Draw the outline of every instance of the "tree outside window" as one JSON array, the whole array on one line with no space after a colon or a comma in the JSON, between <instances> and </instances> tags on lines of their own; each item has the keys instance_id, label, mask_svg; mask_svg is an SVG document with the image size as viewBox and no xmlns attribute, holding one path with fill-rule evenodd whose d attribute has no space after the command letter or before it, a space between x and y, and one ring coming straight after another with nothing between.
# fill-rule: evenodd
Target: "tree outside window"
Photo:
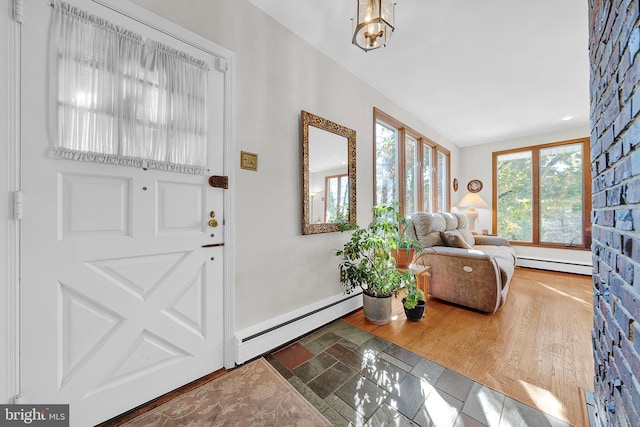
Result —
<instances>
[{"instance_id":1,"label":"tree outside window","mask_svg":"<svg viewBox=\"0 0 640 427\"><path fill-rule=\"evenodd\" d=\"M555 246L589 248L591 239L589 217L591 200L590 171L583 158L588 152L588 138L569 141L494 153L494 205L496 209L494 213L494 223L497 233L516 243Z\"/></svg>"},{"instance_id":2,"label":"tree outside window","mask_svg":"<svg viewBox=\"0 0 640 427\"><path fill-rule=\"evenodd\" d=\"M392 127L388 126L381 122L376 121L376 168L375 172L376 176L376 204L387 204L398 200L398 176L397 172L398 168L398 131Z\"/></svg>"},{"instance_id":3,"label":"tree outside window","mask_svg":"<svg viewBox=\"0 0 640 427\"><path fill-rule=\"evenodd\" d=\"M418 140L410 136L406 136L405 141L405 198L404 207L408 217L415 212L420 211L418 198L419 194L419 176L418 172L419 164L417 149L418 149Z\"/></svg>"},{"instance_id":4,"label":"tree outside window","mask_svg":"<svg viewBox=\"0 0 640 427\"><path fill-rule=\"evenodd\" d=\"M582 244L583 237L583 154L581 143L562 146L540 149L540 242L561 243L572 245Z\"/></svg>"},{"instance_id":5,"label":"tree outside window","mask_svg":"<svg viewBox=\"0 0 640 427\"><path fill-rule=\"evenodd\" d=\"M437 203L437 207L440 212L444 212L448 211L449 201L449 194L448 190L449 186L448 172L449 158L448 154L441 151L437 151L437 191L436 195Z\"/></svg>"},{"instance_id":6,"label":"tree outside window","mask_svg":"<svg viewBox=\"0 0 640 427\"><path fill-rule=\"evenodd\" d=\"M448 211L450 206L449 187L449 151L424 137L393 118L376 109L374 111L375 129L375 205L399 202L401 213L407 217L418 211Z\"/></svg>"},{"instance_id":7,"label":"tree outside window","mask_svg":"<svg viewBox=\"0 0 640 427\"><path fill-rule=\"evenodd\" d=\"M325 193L327 196L325 199L325 222L331 223L342 222L346 221L348 219L349 207L349 195L348 174L341 174L343 175L329 176L325 178Z\"/></svg>"},{"instance_id":8,"label":"tree outside window","mask_svg":"<svg viewBox=\"0 0 640 427\"><path fill-rule=\"evenodd\" d=\"M433 212L433 196L434 192L433 187L433 174L435 170L433 166L433 148L423 143L422 147L423 151L421 170L422 172L422 189L423 211L426 212Z\"/></svg>"},{"instance_id":9,"label":"tree outside window","mask_svg":"<svg viewBox=\"0 0 640 427\"><path fill-rule=\"evenodd\" d=\"M497 155L497 204L498 234L513 241L532 242L532 198L532 151L527 151Z\"/></svg>"}]
</instances>

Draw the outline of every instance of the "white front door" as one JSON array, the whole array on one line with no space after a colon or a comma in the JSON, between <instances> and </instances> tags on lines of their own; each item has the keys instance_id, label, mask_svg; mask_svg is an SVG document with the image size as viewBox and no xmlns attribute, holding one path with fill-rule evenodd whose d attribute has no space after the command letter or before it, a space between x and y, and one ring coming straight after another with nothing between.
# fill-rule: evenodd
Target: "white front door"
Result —
<instances>
[{"instance_id":1,"label":"white front door","mask_svg":"<svg viewBox=\"0 0 640 427\"><path fill-rule=\"evenodd\" d=\"M47 33L52 9L48 0L27 0L22 28L21 91L22 190L24 202L21 241L21 404L70 403L71 426L86 426L101 422L218 369L223 366L223 257L223 189L210 187L205 176L57 159L51 156L48 127L51 113L48 103ZM210 64L209 94L210 107L208 166L211 175L223 173L224 73L216 70L216 58L93 2L77 1L82 9L202 58ZM215 228L209 224L210 218L218 222Z\"/></svg>"}]
</instances>

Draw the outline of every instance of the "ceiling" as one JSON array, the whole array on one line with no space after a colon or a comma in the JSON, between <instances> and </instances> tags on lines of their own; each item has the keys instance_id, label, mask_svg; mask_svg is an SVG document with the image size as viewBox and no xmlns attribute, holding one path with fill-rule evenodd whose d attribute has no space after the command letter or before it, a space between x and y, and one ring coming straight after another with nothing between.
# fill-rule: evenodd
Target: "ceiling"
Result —
<instances>
[{"instance_id":1,"label":"ceiling","mask_svg":"<svg viewBox=\"0 0 640 427\"><path fill-rule=\"evenodd\" d=\"M482 0L398 0L396 8L396 28L387 46L370 52L365 52L351 44L352 32L351 18L355 9L356 0L249 0L255 5L389 98L458 147L468 146L589 125L588 9L585 0Z\"/></svg>"}]
</instances>

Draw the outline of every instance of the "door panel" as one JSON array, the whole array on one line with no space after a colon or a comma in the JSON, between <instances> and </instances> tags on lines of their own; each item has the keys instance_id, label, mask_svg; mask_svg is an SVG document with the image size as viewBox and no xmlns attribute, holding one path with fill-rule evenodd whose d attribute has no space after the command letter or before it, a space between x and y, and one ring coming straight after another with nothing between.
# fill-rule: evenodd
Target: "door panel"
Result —
<instances>
[{"instance_id":1,"label":"door panel","mask_svg":"<svg viewBox=\"0 0 640 427\"><path fill-rule=\"evenodd\" d=\"M22 149L24 211L21 239L21 403L69 403L71 425L82 426L101 422L218 369L223 366L223 247L201 247L223 241L223 190L210 187L205 176L57 159L49 154L50 141L47 126L51 119L47 104L47 30L52 9L47 1L31 0L22 27ZM223 174L223 129L224 75L215 68L215 57L176 40L172 45L210 63L209 97L210 109L208 164L211 174ZM92 2L80 1L76 5L136 31L142 25ZM212 212L220 225L214 229L208 225ZM146 28L143 33L152 38L153 31ZM157 38L168 44L166 33Z\"/></svg>"},{"instance_id":2,"label":"door panel","mask_svg":"<svg viewBox=\"0 0 640 427\"><path fill-rule=\"evenodd\" d=\"M93 174L81 175L62 172L58 174L59 184L58 194L60 198L58 202L61 207L61 211L59 217L62 223L59 232L59 240L68 240L113 237L130 237L131 209L130 198L131 183L127 177L102 176ZM94 194L100 194L99 203L95 203Z\"/></svg>"},{"instance_id":3,"label":"door panel","mask_svg":"<svg viewBox=\"0 0 640 427\"><path fill-rule=\"evenodd\" d=\"M158 213L158 234L166 235L176 233L200 233L204 232L206 222L203 217L204 194L202 186L198 183L194 184L175 182L160 181L158 184L158 205L156 209Z\"/></svg>"}]
</instances>

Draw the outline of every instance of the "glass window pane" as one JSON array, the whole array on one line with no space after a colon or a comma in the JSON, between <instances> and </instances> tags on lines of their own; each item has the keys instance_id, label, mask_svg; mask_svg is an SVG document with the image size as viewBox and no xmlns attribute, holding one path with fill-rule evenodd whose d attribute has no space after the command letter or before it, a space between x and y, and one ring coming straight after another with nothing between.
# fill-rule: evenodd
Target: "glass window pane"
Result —
<instances>
[{"instance_id":1,"label":"glass window pane","mask_svg":"<svg viewBox=\"0 0 640 427\"><path fill-rule=\"evenodd\" d=\"M447 163L448 156L443 153L438 151L437 156L437 211L442 212L447 212L447 190L448 186L447 177Z\"/></svg>"},{"instance_id":2,"label":"glass window pane","mask_svg":"<svg viewBox=\"0 0 640 427\"><path fill-rule=\"evenodd\" d=\"M405 193L404 212L406 217L410 218L412 214L417 211L418 201L418 191L417 158L417 139L410 137L406 137L405 142Z\"/></svg>"},{"instance_id":3,"label":"glass window pane","mask_svg":"<svg viewBox=\"0 0 640 427\"><path fill-rule=\"evenodd\" d=\"M327 177L327 189L326 193L327 195L325 217L325 222L334 222L336 217L337 210L338 194L338 177Z\"/></svg>"},{"instance_id":4,"label":"glass window pane","mask_svg":"<svg viewBox=\"0 0 640 427\"><path fill-rule=\"evenodd\" d=\"M511 154L499 155L497 161L497 233L512 241L532 242L532 151L526 151Z\"/></svg>"},{"instance_id":5,"label":"glass window pane","mask_svg":"<svg viewBox=\"0 0 640 427\"><path fill-rule=\"evenodd\" d=\"M582 143L540 149L540 242L561 243L571 245L581 245L583 241L583 217L582 213L583 199L583 161Z\"/></svg>"},{"instance_id":6,"label":"glass window pane","mask_svg":"<svg viewBox=\"0 0 640 427\"><path fill-rule=\"evenodd\" d=\"M348 183L348 175L344 175L330 176L326 178L326 192L327 196L326 203L325 222L341 222L348 219L349 206Z\"/></svg>"},{"instance_id":7,"label":"glass window pane","mask_svg":"<svg viewBox=\"0 0 640 427\"><path fill-rule=\"evenodd\" d=\"M423 205L422 210L425 212L432 212L433 183L432 181L433 164L432 153L433 151L431 147L425 144L423 146L423 162L422 166L423 188Z\"/></svg>"},{"instance_id":8,"label":"glass window pane","mask_svg":"<svg viewBox=\"0 0 640 427\"><path fill-rule=\"evenodd\" d=\"M398 131L378 121L376 125L376 197L375 204L384 204L398 201L398 178L397 174L398 168L397 150L398 144Z\"/></svg>"},{"instance_id":9,"label":"glass window pane","mask_svg":"<svg viewBox=\"0 0 640 427\"><path fill-rule=\"evenodd\" d=\"M343 222L348 220L349 208L349 188L348 181L349 183L348 175L343 175L339 177L339 198L336 219L339 222Z\"/></svg>"}]
</instances>

